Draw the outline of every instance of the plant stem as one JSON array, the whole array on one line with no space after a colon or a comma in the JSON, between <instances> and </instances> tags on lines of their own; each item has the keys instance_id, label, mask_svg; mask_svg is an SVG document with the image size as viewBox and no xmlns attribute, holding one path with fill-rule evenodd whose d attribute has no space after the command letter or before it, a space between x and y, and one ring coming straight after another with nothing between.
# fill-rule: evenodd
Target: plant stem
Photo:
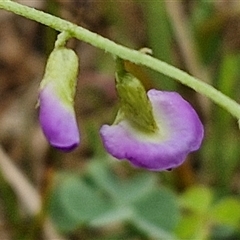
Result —
<instances>
[{"instance_id":1,"label":"plant stem","mask_svg":"<svg viewBox=\"0 0 240 240\"><path fill-rule=\"evenodd\" d=\"M143 65L158 72L177 80L183 84L206 96L219 105L224 108L234 116L238 119L240 119L240 105L235 101L225 95L210 85L205 83L198 79L181 70L151 56L142 53L138 51L127 48L99 35L81 27L62 19L43 12L30 7L26 6L7 0L0 0L0 9L4 9L6 10L43 24L61 32L67 31L69 35L103 50L119 57L123 59L128 60L136 64Z\"/></svg>"},{"instance_id":2,"label":"plant stem","mask_svg":"<svg viewBox=\"0 0 240 240\"><path fill-rule=\"evenodd\" d=\"M70 37L69 33L65 31L63 32L59 34L58 33L57 40L55 42L55 48L57 48L64 47L67 41Z\"/></svg>"}]
</instances>

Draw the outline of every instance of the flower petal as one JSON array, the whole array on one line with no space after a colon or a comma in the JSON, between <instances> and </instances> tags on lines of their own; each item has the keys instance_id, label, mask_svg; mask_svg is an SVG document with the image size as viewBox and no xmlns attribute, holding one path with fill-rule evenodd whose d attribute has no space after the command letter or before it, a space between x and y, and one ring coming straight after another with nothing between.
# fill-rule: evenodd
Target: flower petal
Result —
<instances>
[{"instance_id":1,"label":"flower petal","mask_svg":"<svg viewBox=\"0 0 240 240\"><path fill-rule=\"evenodd\" d=\"M80 141L79 132L73 106L63 103L57 95L53 84L49 83L45 87L41 89L39 97L40 105L39 119L44 133L51 145L63 151L70 151L77 147Z\"/></svg>"},{"instance_id":2,"label":"flower petal","mask_svg":"<svg viewBox=\"0 0 240 240\"><path fill-rule=\"evenodd\" d=\"M109 153L120 160L127 159L135 166L144 168L155 171L165 170L176 167L183 163L188 153L196 150L200 147L203 137L203 126L198 116L195 111L188 102L183 99L178 93L153 90L148 91L148 96L153 108L154 117L159 129L157 133L150 134L141 132L138 130L133 128L126 119L115 125L103 125L100 131L104 146Z\"/></svg>"}]
</instances>

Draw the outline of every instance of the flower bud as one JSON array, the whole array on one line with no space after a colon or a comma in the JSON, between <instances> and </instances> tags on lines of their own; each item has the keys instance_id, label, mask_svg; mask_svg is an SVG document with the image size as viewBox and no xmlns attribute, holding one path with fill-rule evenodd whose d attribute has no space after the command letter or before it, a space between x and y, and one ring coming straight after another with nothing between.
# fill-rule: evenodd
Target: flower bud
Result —
<instances>
[{"instance_id":1,"label":"flower bud","mask_svg":"<svg viewBox=\"0 0 240 240\"><path fill-rule=\"evenodd\" d=\"M64 47L60 47L53 50L48 59L44 76L40 85L39 102L40 107L39 114L39 118L42 129L46 137L52 146L64 151L71 151L79 145L80 139L79 132L74 109L74 99L75 95L79 61L77 56L73 50Z\"/></svg>"}]
</instances>

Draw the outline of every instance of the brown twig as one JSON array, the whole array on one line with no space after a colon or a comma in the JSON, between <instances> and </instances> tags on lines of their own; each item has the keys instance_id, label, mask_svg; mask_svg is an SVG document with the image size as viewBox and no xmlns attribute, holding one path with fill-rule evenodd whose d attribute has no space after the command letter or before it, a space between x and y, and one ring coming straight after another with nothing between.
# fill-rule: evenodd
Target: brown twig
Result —
<instances>
[{"instance_id":1,"label":"brown twig","mask_svg":"<svg viewBox=\"0 0 240 240\"><path fill-rule=\"evenodd\" d=\"M171 1L165 0L166 9L168 13L170 21L174 31L176 38L178 44L184 60L189 72L193 75L203 80L208 83L210 82L210 78L208 73L206 69L202 65L197 54L197 49L192 35L188 26L188 20L183 10L183 6L181 1ZM210 108L210 101L204 96L197 94L198 99L201 104L203 114L206 119L209 116Z\"/></svg>"},{"instance_id":2,"label":"brown twig","mask_svg":"<svg viewBox=\"0 0 240 240\"><path fill-rule=\"evenodd\" d=\"M15 192L19 199L23 207L28 214L32 216L36 216L41 210L42 205L40 196L36 189L35 189L19 169L14 165L12 161L0 146L0 169L5 179L9 184ZM43 227L44 233L44 239L48 239L51 240L55 239L60 240L64 240L64 238L57 233L52 224L50 219L48 217L44 223Z\"/></svg>"}]
</instances>

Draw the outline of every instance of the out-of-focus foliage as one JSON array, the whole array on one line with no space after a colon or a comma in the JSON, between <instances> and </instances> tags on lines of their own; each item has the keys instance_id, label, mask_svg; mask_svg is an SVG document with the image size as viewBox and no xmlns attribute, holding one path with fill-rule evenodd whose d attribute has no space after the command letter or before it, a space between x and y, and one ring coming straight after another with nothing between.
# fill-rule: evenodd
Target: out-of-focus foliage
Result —
<instances>
[{"instance_id":1,"label":"out-of-focus foliage","mask_svg":"<svg viewBox=\"0 0 240 240\"><path fill-rule=\"evenodd\" d=\"M150 236L155 237L172 238L171 233L179 219L179 211L174 194L165 188L159 189L157 183L157 179L154 175L147 173L142 173L130 179L124 180L119 179L114 176L102 159L99 159L92 162L84 176L75 176L71 174L63 174L59 176L57 182L59 182L53 193L50 209L53 218L61 230L65 232L71 231L84 224L97 228L112 226L121 223L130 223L141 231Z\"/></svg>"}]
</instances>

